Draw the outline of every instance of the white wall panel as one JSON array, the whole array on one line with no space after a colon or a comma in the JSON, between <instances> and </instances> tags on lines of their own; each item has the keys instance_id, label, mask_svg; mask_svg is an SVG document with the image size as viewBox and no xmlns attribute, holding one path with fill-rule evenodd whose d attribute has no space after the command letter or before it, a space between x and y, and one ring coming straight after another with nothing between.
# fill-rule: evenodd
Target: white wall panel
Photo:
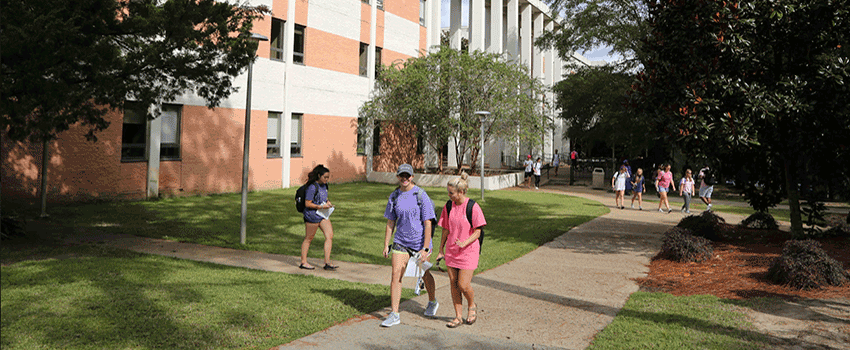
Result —
<instances>
[{"instance_id":1,"label":"white wall panel","mask_svg":"<svg viewBox=\"0 0 850 350\"><path fill-rule=\"evenodd\" d=\"M391 13L385 13L384 48L390 50L415 57L419 56L420 26L418 22L412 22Z\"/></svg>"},{"instance_id":2,"label":"white wall panel","mask_svg":"<svg viewBox=\"0 0 850 350\"><path fill-rule=\"evenodd\" d=\"M293 90L290 95L292 99L290 107L293 112L322 115L353 117L357 117L359 108L369 97L369 78L304 66L293 66L291 86Z\"/></svg>"},{"instance_id":3,"label":"white wall panel","mask_svg":"<svg viewBox=\"0 0 850 350\"><path fill-rule=\"evenodd\" d=\"M253 65L252 102L252 110L283 111L284 105L284 83L283 79L285 66L284 62L274 61L268 59L258 58ZM241 74L233 79L233 86L239 87L239 91L232 94L229 98L222 101L220 107L225 108L244 109L246 105L247 89L247 67ZM198 106L206 106L204 99L194 94L186 94L176 99L173 103Z\"/></svg>"},{"instance_id":4,"label":"white wall panel","mask_svg":"<svg viewBox=\"0 0 850 350\"><path fill-rule=\"evenodd\" d=\"M361 16L361 2L348 0L343 1L337 0L309 0L308 10L308 18L307 27L320 30L356 41L360 42Z\"/></svg>"}]
</instances>

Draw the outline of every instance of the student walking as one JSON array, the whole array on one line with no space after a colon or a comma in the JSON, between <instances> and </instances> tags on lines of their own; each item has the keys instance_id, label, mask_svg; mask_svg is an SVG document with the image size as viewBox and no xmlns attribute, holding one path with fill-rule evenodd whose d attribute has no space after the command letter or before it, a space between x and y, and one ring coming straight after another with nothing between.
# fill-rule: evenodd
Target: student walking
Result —
<instances>
[{"instance_id":1,"label":"student walking","mask_svg":"<svg viewBox=\"0 0 850 350\"><path fill-rule=\"evenodd\" d=\"M657 181L657 189L660 197L659 208L659 212L663 212L662 205L666 207L668 213L672 212L669 202L668 196L668 192L671 186L673 191L675 191L675 185L673 181L672 173L670 171L671 166L669 164L665 164L656 179Z\"/></svg>"},{"instance_id":2,"label":"student walking","mask_svg":"<svg viewBox=\"0 0 850 350\"><path fill-rule=\"evenodd\" d=\"M539 189L539 186L541 177L542 161L540 157L539 156L533 166L533 170L535 179L535 189Z\"/></svg>"},{"instance_id":3,"label":"student walking","mask_svg":"<svg viewBox=\"0 0 850 350\"><path fill-rule=\"evenodd\" d=\"M438 224L442 229L442 235L439 250L438 259L445 257L450 283L452 298L456 317L445 325L450 328L455 328L464 323L471 325L477 320L476 305L474 298L474 292L471 285L471 279L474 271L478 266L480 251L480 242L481 228L487 224L479 204L473 201L470 213L472 217L467 217L467 207L471 200L466 195L468 187L467 176L465 172L459 177L448 182L447 189L450 200L443 209ZM462 308L463 296L467 299L468 310L466 320L462 321Z\"/></svg>"},{"instance_id":4,"label":"student walking","mask_svg":"<svg viewBox=\"0 0 850 350\"><path fill-rule=\"evenodd\" d=\"M638 168L635 175L632 180L633 196L631 202L631 208L634 209L634 202L637 198L639 206L639 210L642 210L642 193L646 192L645 184L645 180L643 174L643 170L640 168Z\"/></svg>"},{"instance_id":5,"label":"student walking","mask_svg":"<svg viewBox=\"0 0 850 350\"><path fill-rule=\"evenodd\" d=\"M701 181L699 192L700 199L707 205L707 211L710 211L712 207L712 203L711 198L713 192L713 188L715 183L715 178L712 170L707 166L699 170L698 177Z\"/></svg>"},{"instance_id":6,"label":"student walking","mask_svg":"<svg viewBox=\"0 0 850 350\"><path fill-rule=\"evenodd\" d=\"M694 193L694 180L692 177L692 173L691 169L687 169L684 176L680 182L679 195L684 197L684 204L681 211L690 214L690 205L691 199Z\"/></svg>"},{"instance_id":7,"label":"student walking","mask_svg":"<svg viewBox=\"0 0 850 350\"><path fill-rule=\"evenodd\" d=\"M620 209L624 209L624 194L626 187L626 183L629 182L629 176L627 171L625 165L621 165L618 172L613 175L612 180L612 188L615 193L615 206Z\"/></svg>"},{"instance_id":8,"label":"student walking","mask_svg":"<svg viewBox=\"0 0 850 350\"><path fill-rule=\"evenodd\" d=\"M532 156L529 154L527 157L526 161L523 163L525 167L525 184L526 188L530 188L531 176L532 178L534 162L532 160Z\"/></svg>"},{"instance_id":9,"label":"student walking","mask_svg":"<svg viewBox=\"0 0 850 350\"><path fill-rule=\"evenodd\" d=\"M329 218L320 214L318 210L333 208L334 206L328 199L328 184L330 176L329 169L320 164L315 167L308 175L308 186L305 193L305 206L303 214L306 234L301 247L301 263L299 267L302 269L312 270L316 268L307 262L307 254L312 241L320 227L325 237L324 248L324 270L334 271L339 266L331 265L330 256L332 248L333 228Z\"/></svg>"},{"instance_id":10,"label":"student walking","mask_svg":"<svg viewBox=\"0 0 850 350\"><path fill-rule=\"evenodd\" d=\"M410 257L418 255L421 262L429 262L432 249L432 235L435 222L435 215L433 203L425 191L413 183L414 173L412 166L408 164L403 164L398 167L397 176L399 187L391 193L386 207L384 216L387 220L385 239L382 255L386 258L391 256L392 269L391 278L391 305L392 311L382 323L382 327L390 327L400 323L399 307L402 289L402 279ZM429 297L429 301L423 315L430 317L434 317L439 306L436 300L434 279L429 270L426 270L422 278ZM390 245L391 238L393 243Z\"/></svg>"}]
</instances>

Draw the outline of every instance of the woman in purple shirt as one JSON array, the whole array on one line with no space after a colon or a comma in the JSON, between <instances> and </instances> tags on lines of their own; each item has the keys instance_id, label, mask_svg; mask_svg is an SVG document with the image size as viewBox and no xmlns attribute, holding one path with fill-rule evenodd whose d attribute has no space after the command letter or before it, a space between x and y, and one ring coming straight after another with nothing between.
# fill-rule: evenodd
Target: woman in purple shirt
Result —
<instances>
[{"instance_id":1,"label":"woman in purple shirt","mask_svg":"<svg viewBox=\"0 0 850 350\"><path fill-rule=\"evenodd\" d=\"M391 194L386 207L384 216L387 222L383 255L392 258L391 303L392 311L382 323L382 327L390 327L400 323L399 307L402 289L402 278L411 257L418 254L423 262L430 260L433 226L435 218L434 205L426 192L413 183L413 167L408 164L401 164L397 171L397 178L400 186ZM429 302L423 315L430 317L434 317L439 306L436 300L434 279L429 270L425 270L423 277L424 284L429 297ZM390 245L391 238L393 243Z\"/></svg>"},{"instance_id":2,"label":"woman in purple shirt","mask_svg":"<svg viewBox=\"0 0 850 350\"><path fill-rule=\"evenodd\" d=\"M332 265L330 259L330 255L332 248L333 228L329 219L319 214L317 210L333 208L333 204L328 199L328 195L329 169L320 164L315 167L308 175L308 183L312 183L307 188L305 194L305 208L303 214L305 225L306 235L301 247L301 269L312 270L316 268L307 262L307 254L312 241L320 227L325 236L324 249L324 269L331 271L336 270L339 266Z\"/></svg>"}]
</instances>

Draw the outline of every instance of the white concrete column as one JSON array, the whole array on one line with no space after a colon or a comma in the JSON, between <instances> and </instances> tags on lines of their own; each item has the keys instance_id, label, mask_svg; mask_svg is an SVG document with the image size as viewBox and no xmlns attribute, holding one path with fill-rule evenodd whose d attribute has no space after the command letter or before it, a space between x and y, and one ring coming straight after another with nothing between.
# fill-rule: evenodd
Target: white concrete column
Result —
<instances>
[{"instance_id":1,"label":"white concrete column","mask_svg":"<svg viewBox=\"0 0 850 350\"><path fill-rule=\"evenodd\" d=\"M146 152L147 158L147 184L146 188L147 194L147 198L155 198L159 196L160 155L161 145L162 121L162 117L158 116L155 118L147 121L147 137L148 139ZM153 105L148 108L148 114L154 115L155 109Z\"/></svg>"},{"instance_id":2,"label":"white concrete column","mask_svg":"<svg viewBox=\"0 0 850 350\"><path fill-rule=\"evenodd\" d=\"M519 39L520 35L519 20L519 0L507 0L506 22L505 33L505 51L510 59L515 60L519 59Z\"/></svg>"},{"instance_id":3,"label":"white concrete column","mask_svg":"<svg viewBox=\"0 0 850 350\"><path fill-rule=\"evenodd\" d=\"M294 95L292 92L292 82L290 78L292 73L293 67L294 34L295 26L295 12L296 0L288 0L287 5L287 15L285 24L284 53L285 68L284 79L284 109L281 122L282 174L282 187L287 188L291 186L291 150L292 116L291 99Z\"/></svg>"},{"instance_id":4,"label":"white concrete column","mask_svg":"<svg viewBox=\"0 0 850 350\"><path fill-rule=\"evenodd\" d=\"M522 8L521 15L521 21L520 28L521 32L520 39L521 50L520 61L530 69L532 68L532 13L533 7L530 5L526 5Z\"/></svg>"},{"instance_id":5,"label":"white concrete column","mask_svg":"<svg viewBox=\"0 0 850 350\"><path fill-rule=\"evenodd\" d=\"M554 72L554 48L550 48L545 51L545 63L544 67L545 75L545 82L547 87L552 87L555 81ZM554 22L550 20L549 22L545 24L545 28L546 32L552 32L554 27Z\"/></svg>"},{"instance_id":6,"label":"white concrete column","mask_svg":"<svg viewBox=\"0 0 850 350\"><path fill-rule=\"evenodd\" d=\"M533 44L533 40L541 36L543 32L545 16L541 11L533 15L533 20L534 22L532 26L533 30L532 36L528 45L532 46L533 52L532 67L533 77L542 80L544 71L543 60L544 56L542 51L540 48Z\"/></svg>"},{"instance_id":7,"label":"white concrete column","mask_svg":"<svg viewBox=\"0 0 850 350\"><path fill-rule=\"evenodd\" d=\"M427 5L430 10L430 17L427 17L428 24L429 41L430 41L428 49L430 50L431 46L439 46L441 43L441 0L429 0Z\"/></svg>"},{"instance_id":8,"label":"white concrete column","mask_svg":"<svg viewBox=\"0 0 850 350\"><path fill-rule=\"evenodd\" d=\"M451 0L450 19L450 37L449 41L452 48L459 50L461 49L461 36L462 4L462 0Z\"/></svg>"},{"instance_id":9,"label":"white concrete column","mask_svg":"<svg viewBox=\"0 0 850 350\"><path fill-rule=\"evenodd\" d=\"M486 21L485 10L485 0L470 0L471 5L470 8L470 16L469 27L470 37L469 41L470 51L483 51L487 48L485 42L486 38L485 25Z\"/></svg>"},{"instance_id":10,"label":"white concrete column","mask_svg":"<svg viewBox=\"0 0 850 350\"><path fill-rule=\"evenodd\" d=\"M494 53L502 53L503 51L504 20L503 11L503 0L490 0L490 26L489 24L490 32L490 40L488 48L488 51Z\"/></svg>"}]
</instances>

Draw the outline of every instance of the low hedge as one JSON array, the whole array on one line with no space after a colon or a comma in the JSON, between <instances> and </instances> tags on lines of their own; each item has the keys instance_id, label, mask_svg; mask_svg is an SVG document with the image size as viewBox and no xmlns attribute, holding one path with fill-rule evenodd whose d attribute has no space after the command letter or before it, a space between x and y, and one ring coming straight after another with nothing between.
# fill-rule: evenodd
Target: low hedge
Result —
<instances>
[{"instance_id":1,"label":"low hedge","mask_svg":"<svg viewBox=\"0 0 850 350\"><path fill-rule=\"evenodd\" d=\"M694 236L690 230L677 227L673 227L664 234L661 251L657 257L679 262L700 262L711 259L713 255L713 247L708 239L701 237Z\"/></svg>"},{"instance_id":2,"label":"low hedge","mask_svg":"<svg viewBox=\"0 0 850 350\"><path fill-rule=\"evenodd\" d=\"M726 220L710 211L705 211L698 215L691 215L684 218L678 223L676 227L683 228L691 231L693 235L711 240L717 240L721 238L725 223Z\"/></svg>"},{"instance_id":3,"label":"low hedge","mask_svg":"<svg viewBox=\"0 0 850 350\"><path fill-rule=\"evenodd\" d=\"M785 244L781 255L773 261L766 277L775 283L787 285L804 290L815 289L825 286L839 286L847 282L850 275L843 269L843 265L828 255L823 249L819 242L812 240L789 240Z\"/></svg>"},{"instance_id":4,"label":"low hedge","mask_svg":"<svg viewBox=\"0 0 850 350\"><path fill-rule=\"evenodd\" d=\"M778 229L779 226L778 223L773 216L766 212L755 212L740 223L740 226L747 228L754 229Z\"/></svg>"}]
</instances>

